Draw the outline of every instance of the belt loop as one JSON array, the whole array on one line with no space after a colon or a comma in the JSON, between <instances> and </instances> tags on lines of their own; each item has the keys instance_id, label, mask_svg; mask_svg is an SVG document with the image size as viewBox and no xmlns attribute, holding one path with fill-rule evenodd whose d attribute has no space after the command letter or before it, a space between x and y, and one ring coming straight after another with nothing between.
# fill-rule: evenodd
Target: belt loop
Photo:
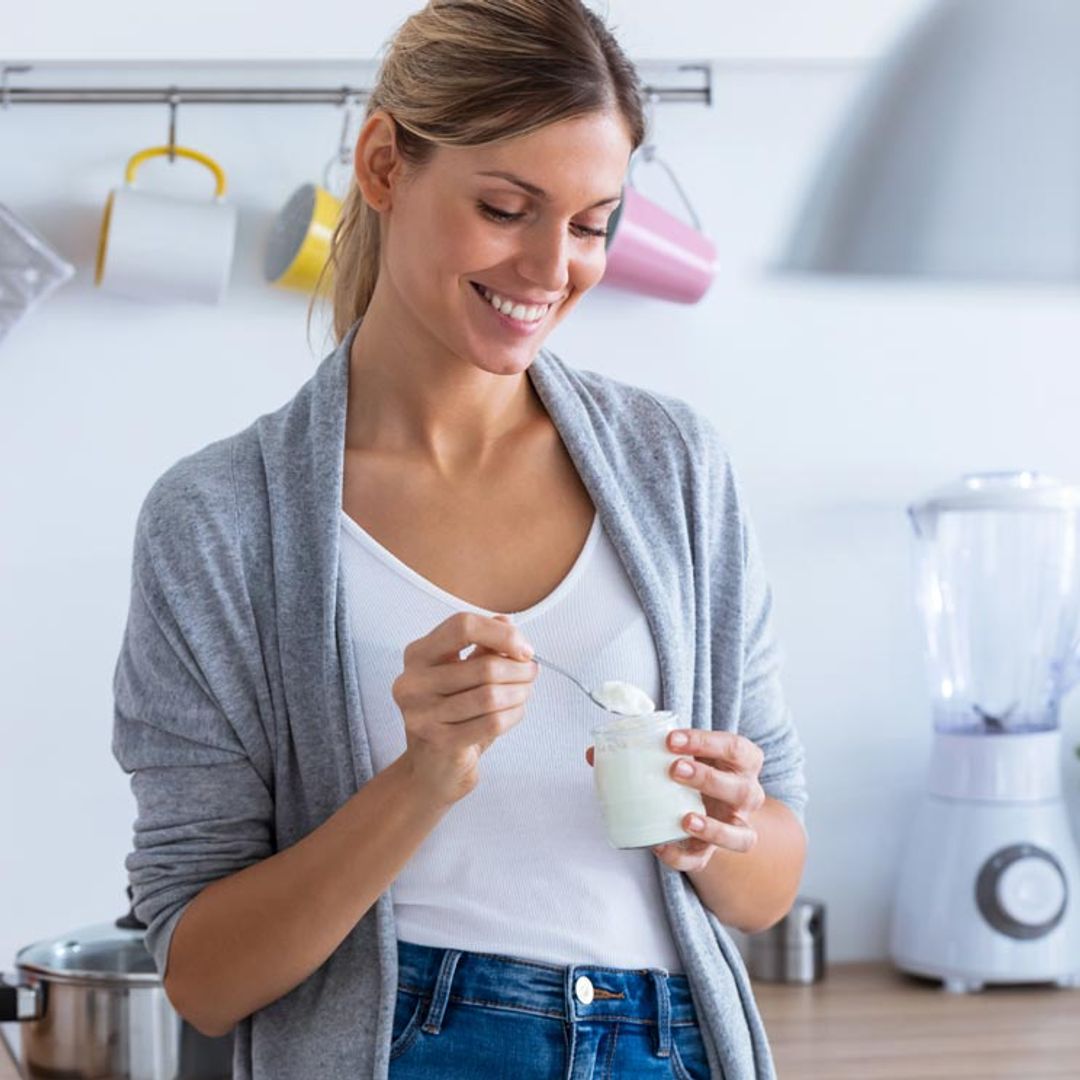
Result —
<instances>
[{"instance_id":1,"label":"belt loop","mask_svg":"<svg viewBox=\"0 0 1080 1080\"><path fill-rule=\"evenodd\" d=\"M567 964L564 969L564 978L565 1022L573 1026L576 1019L577 1000L574 991L573 986L575 979L575 964Z\"/></svg>"},{"instance_id":2,"label":"belt loop","mask_svg":"<svg viewBox=\"0 0 1080 1080\"><path fill-rule=\"evenodd\" d=\"M671 1038L670 1017L670 1004L669 989L667 981L667 971L651 969L650 974L656 991L658 1008L657 1035L657 1056L664 1058L670 1057Z\"/></svg>"},{"instance_id":3,"label":"belt loop","mask_svg":"<svg viewBox=\"0 0 1080 1080\"><path fill-rule=\"evenodd\" d=\"M433 992L432 1000L422 1027L424 1031L433 1034L439 1034L454 974L462 951L447 948L443 956Z\"/></svg>"}]
</instances>

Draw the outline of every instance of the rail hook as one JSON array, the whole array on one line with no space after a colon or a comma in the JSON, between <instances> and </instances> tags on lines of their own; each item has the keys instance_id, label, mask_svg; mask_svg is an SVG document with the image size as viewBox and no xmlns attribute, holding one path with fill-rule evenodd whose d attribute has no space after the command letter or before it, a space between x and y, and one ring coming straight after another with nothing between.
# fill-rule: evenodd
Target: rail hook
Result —
<instances>
[{"instance_id":1,"label":"rail hook","mask_svg":"<svg viewBox=\"0 0 1080 1080\"><path fill-rule=\"evenodd\" d=\"M170 163L175 162L176 136L176 116L180 98L177 88L174 86L169 89L168 103L169 105L169 128L168 143L169 159Z\"/></svg>"}]
</instances>

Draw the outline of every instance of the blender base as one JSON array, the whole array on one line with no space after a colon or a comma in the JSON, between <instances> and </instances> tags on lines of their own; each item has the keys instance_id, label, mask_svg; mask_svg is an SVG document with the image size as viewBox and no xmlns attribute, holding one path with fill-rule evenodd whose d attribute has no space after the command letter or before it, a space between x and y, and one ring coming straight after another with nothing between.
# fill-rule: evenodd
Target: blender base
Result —
<instances>
[{"instance_id":1,"label":"blender base","mask_svg":"<svg viewBox=\"0 0 1080 1080\"><path fill-rule=\"evenodd\" d=\"M1060 757L1053 753L1054 770L1035 799L1031 797L1030 776L1016 786L1028 797L1010 798L1009 776L1030 748L1020 744L1037 739L1041 752L1060 747L1060 732L967 737L980 771L990 767L994 781L979 787L981 798L950 796L932 791L924 797L913 822L899 878L890 939L890 956L896 968L920 976L941 979L947 992L972 993L990 984L1047 983L1069 988L1080 987L1080 859L1059 786ZM936 750L954 758L963 743L951 736L939 737ZM972 791L973 772L968 772L964 790ZM931 777L944 775L939 766L931 769ZM954 781L964 771L949 769Z\"/></svg>"}]
</instances>

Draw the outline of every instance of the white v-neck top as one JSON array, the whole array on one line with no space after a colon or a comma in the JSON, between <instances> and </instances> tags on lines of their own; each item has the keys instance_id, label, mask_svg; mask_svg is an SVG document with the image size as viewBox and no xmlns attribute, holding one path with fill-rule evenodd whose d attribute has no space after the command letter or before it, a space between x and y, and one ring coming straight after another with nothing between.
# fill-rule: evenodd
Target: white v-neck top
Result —
<instances>
[{"instance_id":1,"label":"white v-neck top","mask_svg":"<svg viewBox=\"0 0 1080 1080\"><path fill-rule=\"evenodd\" d=\"M520 723L495 741L480 758L478 787L451 807L390 886L398 938L421 944L503 954L552 963L683 970L663 907L654 855L650 849L618 850L609 846L585 751L604 714L561 674L540 668ZM406 565L342 510L340 552L360 694L375 772L386 767L406 750L404 720L390 687L403 669L404 647L459 610L494 613L449 593ZM634 683L656 701L659 695L658 659L644 611L597 514L585 543L570 571L548 595L527 610L510 614L537 652L571 671L588 687L613 679Z\"/></svg>"}]
</instances>

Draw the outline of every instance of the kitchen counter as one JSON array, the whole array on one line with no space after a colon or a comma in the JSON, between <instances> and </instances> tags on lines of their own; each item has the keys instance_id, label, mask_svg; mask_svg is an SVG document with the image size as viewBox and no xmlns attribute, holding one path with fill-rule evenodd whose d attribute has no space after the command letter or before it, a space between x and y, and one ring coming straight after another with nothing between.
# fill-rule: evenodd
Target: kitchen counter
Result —
<instances>
[{"instance_id":1,"label":"kitchen counter","mask_svg":"<svg viewBox=\"0 0 1080 1080\"><path fill-rule=\"evenodd\" d=\"M766 1024L780 1080L1061 1080L1080 1076L1080 991L1035 986L993 987L977 995L946 995L937 983L902 975L884 963L830 965L823 981L810 986L754 982L754 992ZM0 1080L19 1080L18 1069L0 1035Z\"/></svg>"},{"instance_id":2,"label":"kitchen counter","mask_svg":"<svg viewBox=\"0 0 1080 1080\"><path fill-rule=\"evenodd\" d=\"M939 982L903 975L885 963L830 965L822 982L809 986L754 981L754 992L765 1021L780 1080L1020 1080L1057 1080L1080 1077L1080 991L1049 986L992 987L973 995L951 995L941 990Z\"/></svg>"},{"instance_id":3,"label":"kitchen counter","mask_svg":"<svg viewBox=\"0 0 1080 1080\"><path fill-rule=\"evenodd\" d=\"M20 1074L17 1064L4 1034L0 1031L0 1080L20 1080Z\"/></svg>"}]
</instances>

